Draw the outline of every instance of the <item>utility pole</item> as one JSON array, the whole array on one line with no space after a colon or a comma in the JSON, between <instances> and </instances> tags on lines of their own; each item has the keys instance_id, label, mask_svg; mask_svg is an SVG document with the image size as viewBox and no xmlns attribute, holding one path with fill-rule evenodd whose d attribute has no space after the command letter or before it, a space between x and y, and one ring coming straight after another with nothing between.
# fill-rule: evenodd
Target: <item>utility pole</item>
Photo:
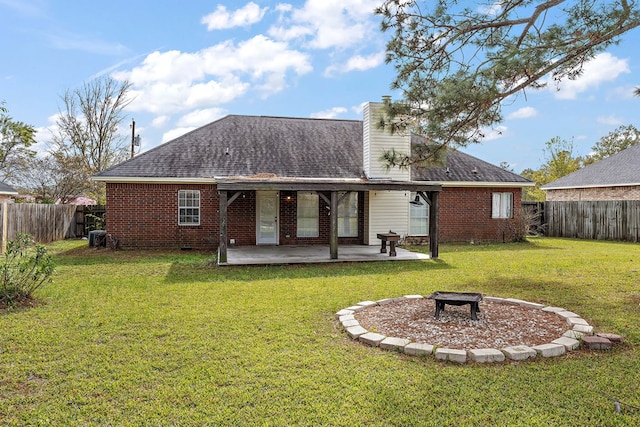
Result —
<instances>
[{"instance_id":1,"label":"utility pole","mask_svg":"<svg viewBox=\"0 0 640 427\"><path fill-rule=\"evenodd\" d=\"M135 121L133 118L130 126L132 130L131 137L131 157L132 159L135 155L135 146L139 146L140 144L140 137L139 135L135 136Z\"/></svg>"}]
</instances>

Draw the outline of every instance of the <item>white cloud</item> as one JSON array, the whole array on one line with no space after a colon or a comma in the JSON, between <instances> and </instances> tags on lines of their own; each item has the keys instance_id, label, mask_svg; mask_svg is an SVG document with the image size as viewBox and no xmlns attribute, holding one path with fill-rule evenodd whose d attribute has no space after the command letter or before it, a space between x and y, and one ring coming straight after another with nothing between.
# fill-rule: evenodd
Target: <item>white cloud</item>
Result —
<instances>
[{"instance_id":1,"label":"white cloud","mask_svg":"<svg viewBox=\"0 0 640 427\"><path fill-rule=\"evenodd\" d=\"M312 118L316 118L331 119L335 118L341 114L347 113L347 109L343 107L334 107L330 109L314 113L313 113L309 116Z\"/></svg>"},{"instance_id":2,"label":"white cloud","mask_svg":"<svg viewBox=\"0 0 640 427\"><path fill-rule=\"evenodd\" d=\"M531 107L524 107L515 111L507 116L507 119L522 119L529 118L537 116L538 112L535 108Z\"/></svg>"},{"instance_id":3,"label":"white cloud","mask_svg":"<svg viewBox=\"0 0 640 427\"><path fill-rule=\"evenodd\" d=\"M199 109L191 112L181 117L178 122L178 126L183 127L199 127L214 121L224 115L224 110L220 108L209 108L205 109Z\"/></svg>"},{"instance_id":4,"label":"white cloud","mask_svg":"<svg viewBox=\"0 0 640 427\"><path fill-rule=\"evenodd\" d=\"M601 83L615 80L621 73L630 73L630 70L627 59L620 59L607 52L595 55L594 59L585 64L583 70L583 74L574 80L565 79L560 82L557 92L553 87L555 97L558 99L575 99L577 95L588 90L599 87Z\"/></svg>"},{"instance_id":5,"label":"white cloud","mask_svg":"<svg viewBox=\"0 0 640 427\"><path fill-rule=\"evenodd\" d=\"M134 99L128 109L132 111L147 111L157 114L168 114L198 108L224 104L242 96L252 89L263 95L278 92L286 87L291 75L303 75L313 70L308 55L289 48L286 43L274 41L262 35L258 35L250 39L236 44L231 41L226 41L193 53L174 51L150 53L140 65L131 70L113 73L113 77L120 80L127 80L133 84L130 93Z\"/></svg>"},{"instance_id":6,"label":"white cloud","mask_svg":"<svg viewBox=\"0 0 640 427\"><path fill-rule=\"evenodd\" d=\"M501 125L497 126L497 127L489 129L485 129L483 130L484 136L481 140L485 142L499 139L504 137L508 129L506 126Z\"/></svg>"},{"instance_id":7,"label":"white cloud","mask_svg":"<svg viewBox=\"0 0 640 427\"><path fill-rule=\"evenodd\" d=\"M325 75L328 76L332 75L338 72L343 73L354 71L365 71L376 67L380 65L384 62L385 56L385 52L378 52L367 56L357 55L352 57L342 66L332 65L325 70Z\"/></svg>"},{"instance_id":8,"label":"white cloud","mask_svg":"<svg viewBox=\"0 0 640 427\"><path fill-rule=\"evenodd\" d=\"M151 123L151 126L157 128L161 128L165 126L168 122L170 119L170 117L166 115L162 115L154 118Z\"/></svg>"},{"instance_id":9,"label":"white cloud","mask_svg":"<svg viewBox=\"0 0 640 427\"><path fill-rule=\"evenodd\" d=\"M175 128L168 131L163 134L161 142L164 143L170 141L191 131L197 128L195 127L178 127L180 128Z\"/></svg>"},{"instance_id":10,"label":"white cloud","mask_svg":"<svg viewBox=\"0 0 640 427\"><path fill-rule=\"evenodd\" d=\"M364 108L367 103L365 100L364 102L363 102L356 106L351 107L351 110L359 116L362 116L364 109Z\"/></svg>"},{"instance_id":11,"label":"white cloud","mask_svg":"<svg viewBox=\"0 0 640 427\"><path fill-rule=\"evenodd\" d=\"M261 21L268 8L260 8L255 2L249 2L243 7L238 9L233 12L228 12L225 6L221 5L217 6L216 11L203 17L201 23L206 24L209 31L218 30L251 25Z\"/></svg>"},{"instance_id":12,"label":"white cloud","mask_svg":"<svg viewBox=\"0 0 640 427\"><path fill-rule=\"evenodd\" d=\"M600 124L615 126L619 126L625 124L624 119L621 118L614 115L611 115L607 116L599 116L596 121Z\"/></svg>"},{"instance_id":13,"label":"white cloud","mask_svg":"<svg viewBox=\"0 0 640 427\"><path fill-rule=\"evenodd\" d=\"M35 128L36 132L35 138L37 143L33 145L29 148L37 152L40 157L44 156L49 151L53 137L57 133L59 129L57 125L57 122L60 116L59 112L48 117L47 120L48 126L37 127Z\"/></svg>"},{"instance_id":14,"label":"white cloud","mask_svg":"<svg viewBox=\"0 0 640 427\"><path fill-rule=\"evenodd\" d=\"M343 48L360 45L369 42L378 32L378 26L374 19L373 10L380 4L379 0L353 0L346 2L342 0L307 0L302 8L296 8L290 5L282 6L276 9L282 13L279 24L270 28L269 33L274 38L287 41L304 37L310 47L318 49Z\"/></svg>"}]
</instances>

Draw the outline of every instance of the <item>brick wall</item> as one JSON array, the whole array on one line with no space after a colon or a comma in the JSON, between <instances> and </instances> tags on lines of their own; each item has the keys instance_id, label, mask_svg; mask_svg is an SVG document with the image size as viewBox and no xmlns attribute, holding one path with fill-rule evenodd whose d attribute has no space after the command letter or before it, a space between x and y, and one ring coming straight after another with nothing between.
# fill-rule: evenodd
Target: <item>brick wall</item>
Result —
<instances>
[{"instance_id":1,"label":"brick wall","mask_svg":"<svg viewBox=\"0 0 640 427\"><path fill-rule=\"evenodd\" d=\"M219 199L215 185L197 184L144 184L108 183L107 188L107 232L115 236L123 248L165 248L176 249L187 248L216 250L219 238ZM457 188L445 187L440 195L440 218L439 229L441 242L464 242L511 241L519 219L520 209L515 209L516 219L491 219L492 192L514 192L514 207L521 206L521 190L498 188ZM280 245L305 244L329 244L330 217L327 204L321 197L319 201L320 236L316 238L298 238L296 231L296 192L280 191ZM236 245L256 245L256 193L251 191L241 193L228 208L228 239L235 239ZM178 226L178 190L201 190L201 220L199 226ZM359 208L358 237L339 239L339 244L363 244L364 226L364 195L361 191L358 195Z\"/></svg>"},{"instance_id":2,"label":"brick wall","mask_svg":"<svg viewBox=\"0 0 640 427\"><path fill-rule=\"evenodd\" d=\"M640 186L625 186L623 187L607 187L591 188L569 189L547 190L546 197L546 201L599 201L622 200L640 200Z\"/></svg>"},{"instance_id":3,"label":"brick wall","mask_svg":"<svg viewBox=\"0 0 640 427\"><path fill-rule=\"evenodd\" d=\"M219 199L215 185L144 184L110 183L107 186L107 232L115 236L123 248L167 248L176 249L187 248L215 250L218 246L219 234ZM330 219L328 207L321 197L319 201L319 221L320 235L316 238L298 238L296 231L296 192L281 191L280 196L280 244L286 245L297 244L329 244ZM256 193L250 190L242 193L228 206L228 239L234 239L236 245L256 245ZM201 218L199 226L178 226L178 190L201 190ZM340 244L363 244L364 220L363 194L359 192L359 224L358 237L338 239ZM329 199L331 193L324 193Z\"/></svg>"},{"instance_id":4,"label":"brick wall","mask_svg":"<svg viewBox=\"0 0 640 427\"><path fill-rule=\"evenodd\" d=\"M205 249L217 248L219 231L218 197L213 185L186 184L182 185L170 184L147 184L107 183L107 232L116 237L123 248L165 248L180 249L184 248ZM201 218L199 226L178 226L178 190L200 190Z\"/></svg>"},{"instance_id":5,"label":"brick wall","mask_svg":"<svg viewBox=\"0 0 640 427\"><path fill-rule=\"evenodd\" d=\"M444 187L440 194L439 203L439 242L502 242L511 241L520 221L521 188L500 188ZM514 218L510 219L492 219L492 192L513 192Z\"/></svg>"},{"instance_id":6,"label":"brick wall","mask_svg":"<svg viewBox=\"0 0 640 427\"><path fill-rule=\"evenodd\" d=\"M280 244L285 245L316 244L329 244L330 224L329 206L321 196L319 199L319 237L297 237L297 192L293 191L280 191ZM358 192L358 237L339 237L339 244L363 244L364 226L364 197L362 192ZM322 193L330 200L330 192Z\"/></svg>"}]
</instances>

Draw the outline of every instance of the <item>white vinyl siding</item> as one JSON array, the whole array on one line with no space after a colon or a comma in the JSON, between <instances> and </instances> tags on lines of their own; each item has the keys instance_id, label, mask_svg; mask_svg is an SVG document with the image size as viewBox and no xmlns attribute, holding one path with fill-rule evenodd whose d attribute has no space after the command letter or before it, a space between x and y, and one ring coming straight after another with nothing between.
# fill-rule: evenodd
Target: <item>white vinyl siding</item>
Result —
<instances>
[{"instance_id":1,"label":"white vinyl siding","mask_svg":"<svg viewBox=\"0 0 640 427\"><path fill-rule=\"evenodd\" d=\"M178 190L178 225L185 225L196 226L200 225L200 190Z\"/></svg>"},{"instance_id":2,"label":"white vinyl siding","mask_svg":"<svg viewBox=\"0 0 640 427\"><path fill-rule=\"evenodd\" d=\"M297 192L297 237L318 237L319 233L319 197L317 193L307 192Z\"/></svg>"},{"instance_id":3,"label":"white vinyl siding","mask_svg":"<svg viewBox=\"0 0 640 427\"><path fill-rule=\"evenodd\" d=\"M492 195L492 218L513 218L513 193L509 192L493 192Z\"/></svg>"},{"instance_id":4,"label":"white vinyl siding","mask_svg":"<svg viewBox=\"0 0 640 427\"><path fill-rule=\"evenodd\" d=\"M429 207L423 200L421 200L423 204L419 206L410 204L410 219L409 236L428 236L428 229ZM414 200L416 196L416 193L411 193L410 199Z\"/></svg>"},{"instance_id":5,"label":"white vinyl siding","mask_svg":"<svg viewBox=\"0 0 640 427\"><path fill-rule=\"evenodd\" d=\"M409 213L409 194L401 191L371 191L367 193L367 197L365 208L368 215L365 226L365 243L371 245L380 245L380 241L377 237L377 233L387 233L391 231L405 237L408 233Z\"/></svg>"},{"instance_id":6,"label":"white vinyl siding","mask_svg":"<svg viewBox=\"0 0 640 427\"><path fill-rule=\"evenodd\" d=\"M350 192L341 200L338 206L338 237L358 237L358 192ZM345 193L341 192L338 197L342 197Z\"/></svg>"},{"instance_id":7,"label":"white vinyl siding","mask_svg":"<svg viewBox=\"0 0 640 427\"><path fill-rule=\"evenodd\" d=\"M363 165L365 174L369 177L390 179L404 181L409 181L411 168L390 168L381 158L385 152L394 149L401 153L410 153L411 149L411 137L409 133L397 132L393 134L384 129L379 128L380 117L384 114L384 104L379 102L370 102L365 104L363 112L364 117L363 126Z\"/></svg>"}]
</instances>

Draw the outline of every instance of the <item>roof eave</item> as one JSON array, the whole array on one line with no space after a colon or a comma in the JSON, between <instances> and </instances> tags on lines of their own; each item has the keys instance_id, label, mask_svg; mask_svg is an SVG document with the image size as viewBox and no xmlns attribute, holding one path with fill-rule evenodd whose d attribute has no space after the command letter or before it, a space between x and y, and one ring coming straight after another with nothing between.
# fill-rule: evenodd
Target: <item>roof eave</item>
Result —
<instances>
[{"instance_id":1,"label":"roof eave","mask_svg":"<svg viewBox=\"0 0 640 427\"><path fill-rule=\"evenodd\" d=\"M133 177L111 176L94 176L90 178L92 181L110 183L142 183L165 184L215 184L216 182L215 178L211 177Z\"/></svg>"},{"instance_id":2,"label":"roof eave","mask_svg":"<svg viewBox=\"0 0 640 427\"><path fill-rule=\"evenodd\" d=\"M578 189L597 188L620 187L625 187L640 186L640 182L636 183L616 183L587 185L588 184L578 185L551 186L542 186L541 189L545 191L550 190Z\"/></svg>"},{"instance_id":3,"label":"roof eave","mask_svg":"<svg viewBox=\"0 0 640 427\"><path fill-rule=\"evenodd\" d=\"M475 182L469 181L443 181L442 184L443 187L495 187L503 188L526 187L531 187L535 186L535 182L504 182L482 181Z\"/></svg>"}]
</instances>

